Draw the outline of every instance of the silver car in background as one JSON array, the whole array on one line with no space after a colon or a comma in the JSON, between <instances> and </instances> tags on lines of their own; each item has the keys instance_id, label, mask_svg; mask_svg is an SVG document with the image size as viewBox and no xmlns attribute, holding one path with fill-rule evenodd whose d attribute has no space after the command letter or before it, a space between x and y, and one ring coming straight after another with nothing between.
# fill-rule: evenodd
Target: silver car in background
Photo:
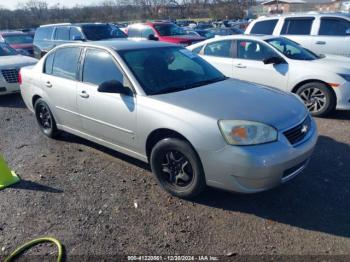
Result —
<instances>
[{"instance_id":1,"label":"silver car in background","mask_svg":"<svg viewBox=\"0 0 350 262\"><path fill-rule=\"evenodd\" d=\"M34 68L25 68L21 70L22 83L21 92L27 107L34 112L40 128L48 137L54 137L59 129L69 132L149 163L153 172L165 190L179 197L189 198L198 195L206 185L236 192L253 193L269 189L293 178L305 168L311 156L317 140L317 129L314 121L303 104L295 95L262 86L227 78L199 56L180 46L154 41L139 41L119 40L115 41L63 45L52 50Z\"/></svg>"}]
</instances>

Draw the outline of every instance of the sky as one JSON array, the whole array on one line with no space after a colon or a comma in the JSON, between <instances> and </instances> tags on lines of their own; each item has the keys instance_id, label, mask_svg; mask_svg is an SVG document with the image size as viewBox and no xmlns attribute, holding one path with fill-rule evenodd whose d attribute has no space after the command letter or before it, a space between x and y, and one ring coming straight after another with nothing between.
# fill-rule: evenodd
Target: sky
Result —
<instances>
[{"instance_id":1,"label":"sky","mask_svg":"<svg viewBox=\"0 0 350 262\"><path fill-rule=\"evenodd\" d=\"M89 5L95 3L102 2L99 0L44 0L50 5L48 6L54 5L58 3L60 4L60 6L72 7L78 4L81 5ZM19 3L24 3L28 1L26 0L0 0L0 6L5 8L12 9L16 9Z\"/></svg>"}]
</instances>

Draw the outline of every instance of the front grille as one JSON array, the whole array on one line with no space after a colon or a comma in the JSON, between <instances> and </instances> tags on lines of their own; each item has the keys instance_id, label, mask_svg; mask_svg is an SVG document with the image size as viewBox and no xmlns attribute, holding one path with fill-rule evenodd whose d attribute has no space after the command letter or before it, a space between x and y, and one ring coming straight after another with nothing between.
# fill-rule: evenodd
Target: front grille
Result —
<instances>
[{"instance_id":1,"label":"front grille","mask_svg":"<svg viewBox=\"0 0 350 262\"><path fill-rule=\"evenodd\" d=\"M2 74L6 81L6 82L11 83L16 83L20 82L18 80L18 76L19 70L17 69L3 69L5 70L1 70Z\"/></svg>"},{"instance_id":2,"label":"front grille","mask_svg":"<svg viewBox=\"0 0 350 262\"><path fill-rule=\"evenodd\" d=\"M284 132L283 133L291 144L294 145L303 140L308 133L310 132L311 126L311 119L309 115L302 123Z\"/></svg>"}]
</instances>

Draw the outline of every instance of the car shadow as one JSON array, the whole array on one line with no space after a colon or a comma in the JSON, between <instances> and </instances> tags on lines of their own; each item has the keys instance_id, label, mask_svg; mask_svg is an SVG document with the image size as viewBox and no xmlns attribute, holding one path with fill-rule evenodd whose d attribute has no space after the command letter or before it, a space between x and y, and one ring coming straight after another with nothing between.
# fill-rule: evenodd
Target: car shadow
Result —
<instances>
[{"instance_id":1,"label":"car shadow","mask_svg":"<svg viewBox=\"0 0 350 262\"><path fill-rule=\"evenodd\" d=\"M333 112L328 116L326 116L326 118L340 120L350 120L350 111L346 110L336 110Z\"/></svg>"},{"instance_id":2,"label":"car shadow","mask_svg":"<svg viewBox=\"0 0 350 262\"><path fill-rule=\"evenodd\" d=\"M308 230L317 231L344 237L350 237L350 146L325 136L320 136L316 149L308 167L304 172L293 180L275 189L261 193L248 195L238 194L233 194L213 189L207 189L204 193L197 197L194 201L200 204L229 211L242 212L252 214L270 221L281 223Z\"/></svg>"},{"instance_id":3,"label":"car shadow","mask_svg":"<svg viewBox=\"0 0 350 262\"><path fill-rule=\"evenodd\" d=\"M108 148L104 146L74 135L63 131L61 131L59 135L56 139L57 140L66 142L71 143L84 145L88 147L90 147L107 154L113 157L127 162L134 165L147 171L151 171L150 166L146 163L142 162L142 161L129 156L114 150Z\"/></svg>"},{"instance_id":4,"label":"car shadow","mask_svg":"<svg viewBox=\"0 0 350 262\"><path fill-rule=\"evenodd\" d=\"M0 96L0 107L17 108L26 108L25 104L24 103L20 94L10 94L8 95L4 95Z\"/></svg>"},{"instance_id":5,"label":"car shadow","mask_svg":"<svg viewBox=\"0 0 350 262\"><path fill-rule=\"evenodd\" d=\"M19 183L15 184L10 186L10 188L21 189L25 190L38 191L53 193L62 193L65 191L51 187L34 182L27 180L25 180L21 179Z\"/></svg>"}]
</instances>

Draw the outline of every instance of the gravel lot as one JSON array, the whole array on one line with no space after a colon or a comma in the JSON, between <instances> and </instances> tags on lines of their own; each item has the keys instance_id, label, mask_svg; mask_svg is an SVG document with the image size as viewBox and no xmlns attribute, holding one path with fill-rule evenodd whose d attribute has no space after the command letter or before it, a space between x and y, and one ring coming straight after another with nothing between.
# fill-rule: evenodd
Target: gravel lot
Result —
<instances>
[{"instance_id":1,"label":"gravel lot","mask_svg":"<svg viewBox=\"0 0 350 262\"><path fill-rule=\"evenodd\" d=\"M317 147L309 166L304 173L288 183L271 191L253 195L240 195L210 189L192 202L171 197L158 186L147 165L131 158L69 134L63 134L59 140L51 140L41 135L33 116L25 107L19 95L0 97L0 150L10 165L22 179L21 183L0 192L0 259L22 243L39 236L51 235L61 240L65 247L68 260L82 256L113 256L118 254L131 255L141 254L146 255L175 254L184 255L269 254L337 255L350 253L350 112L337 112L326 119L317 119L320 135ZM30 252L43 255L55 252L53 248L43 245Z\"/></svg>"}]
</instances>

